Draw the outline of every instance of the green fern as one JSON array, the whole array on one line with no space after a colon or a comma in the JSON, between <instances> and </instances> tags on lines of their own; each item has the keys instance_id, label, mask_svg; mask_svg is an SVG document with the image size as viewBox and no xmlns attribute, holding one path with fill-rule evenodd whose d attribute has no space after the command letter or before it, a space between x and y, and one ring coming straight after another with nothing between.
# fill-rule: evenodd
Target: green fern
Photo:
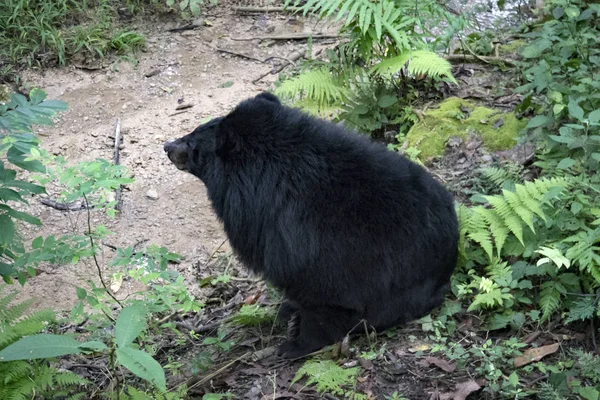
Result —
<instances>
[{"instance_id":1,"label":"green fern","mask_svg":"<svg viewBox=\"0 0 600 400\"><path fill-rule=\"evenodd\" d=\"M372 28L379 42L384 34L391 37L398 49L409 49L409 41L405 32L398 28L402 27L401 20L405 13L399 2L384 0L377 2L372 2L368 0L309 0L300 9L304 15L311 13L317 14L321 17L330 17L337 12L336 21L340 21L345 15L345 20L344 27L357 26L364 37ZM286 7L291 4L298 6L301 0L286 0L284 4Z\"/></svg>"},{"instance_id":2,"label":"green fern","mask_svg":"<svg viewBox=\"0 0 600 400\"><path fill-rule=\"evenodd\" d=\"M561 292L565 291L561 284L556 281L549 281L542 284L538 302L542 312L541 322L547 320L553 312L559 309L561 301Z\"/></svg>"},{"instance_id":3,"label":"green fern","mask_svg":"<svg viewBox=\"0 0 600 400\"><path fill-rule=\"evenodd\" d=\"M343 101L347 100L350 95L349 89L335 79L335 78L326 68L321 68L315 70L304 72L297 76L285 81L275 90L275 94L283 98L295 100L298 95L300 101L304 100L309 104L316 105L319 109L326 108L331 108L341 104Z\"/></svg>"},{"instance_id":4,"label":"green fern","mask_svg":"<svg viewBox=\"0 0 600 400\"><path fill-rule=\"evenodd\" d=\"M398 56L383 60L383 61L371 68L370 73L375 73L386 76L392 76L400 71L406 66L408 74L413 76L418 75L425 75L436 78L439 77L447 77L452 83L457 83L451 72L451 65L447 60L433 52L424 50L419 50L415 51L406 51Z\"/></svg>"},{"instance_id":5,"label":"green fern","mask_svg":"<svg viewBox=\"0 0 600 400\"><path fill-rule=\"evenodd\" d=\"M321 361L319 360L309 360L299 369L291 383L293 384L306 376L307 378L307 385L316 385L316 389L318 393L330 393L336 395L346 395L353 390L344 389L349 386L353 388L356 384L356 379L359 372L359 367L347 368L343 368L339 366L334 362L330 360Z\"/></svg>"},{"instance_id":6,"label":"green fern","mask_svg":"<svg viewBox=\"0 0 600 400\"><path fill-rule=\"evenodd\" d=\"M596 281L600 285L600 226L599 228L584 230L579 232L562 240L562 243L568 244L571 246L566 251L565 256L570 260L572 264L577 264L581 270L588 272Z\"/></svg>"},{"instance_id":7,"label":"green fern","mask_svg":"<svg viewBox=\"0 0 600 400\"><path fill-rule=\"evenodd\" d=\"M467 237L477 243L484 249L490 260L494 257L494 246L496 250L496 256L500 257L503 246L510 234L517 238L521 244L525 246L523 238L523 224L535 233L535 216L543 220L547 219L542 207L548 200L549 195L564 189L567 185L566 179L554 178L551 179L543 179L516 185L513 192L503 188L502 195L484 196L491 207L477 206L471 209L466 221L461 224L467 231Z\"/></svg>"},{"instance_id":8,"label":"green fern","mask_svg":"<svg viewBox=\"0 0 600 400\"><path fill-rule=\"evenodd\" d=\"M9 361L11 362L0 362L0 399L12 400L31 399L36 392L46 398L54 398L58 397L67 398L75 386L87 384L88 381L69 371L59 371L55 368L51 367L45 362ZM31 305L32 301L27 301L14 305L10 305L16 293L0 296L0 350L15 342L25 336L38 333L43 330L51 323L55 323L55 313L51 310L34 311L31 315L23 316ZM5 286L4 284L0 289L0 295Z\"/></svg>"}]
</instances>

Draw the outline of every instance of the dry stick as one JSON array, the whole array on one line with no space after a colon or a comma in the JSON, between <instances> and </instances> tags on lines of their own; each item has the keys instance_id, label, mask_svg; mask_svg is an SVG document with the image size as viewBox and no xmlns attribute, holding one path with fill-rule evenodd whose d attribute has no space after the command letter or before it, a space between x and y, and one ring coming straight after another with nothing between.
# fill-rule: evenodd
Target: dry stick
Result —
<instances>
[{"instance_id":1,"label":"dry stick","mask_svg":"<svg viewBox=\"0 0 600 400\"><path fill-rule=\"evenodd\" d=\"M188 381L189 387L188 385L188 390L198 386L202 385L215 377L236 363L246 358L252 354L251 352L248 352L233 360L225 365L214 372L209 374L195 382L190 384L195 379L193 378Z\"/></svg>"},{"instance_id":2,"label":"dry stick","mask_svg":"<svg viewBox=\"0 0 600 400\"><path fill-rule=\"evenodd\" d=\"M40 200L41 204L63 211L77 211L86 209L85 205L79 202L66 203L62 203L49 199L45 199L43 198Z\"/></svg>"},{"instance_id":3,"label":"dry stick","mask_svg":"<svg viewBox=\"0 0 600 400\"><path fill-rule=\"evenodd\" d=\"M233 55L251 60L253 60L261 63L265 63L265 60L258 59L258 58L241 53L234 52L232 51L219 48L216 48L216 51Z\"/></svg>"},{"instance_id":4,"label":"dry stick","mask_svg":"<svg viewBox=\"0 0 600 400\"><path fill-rule=\"evenodd\" d=\"M267 35L251 37L230 37L231 40L238 41L248 41L260 39L261 40L301 40L310 38L315 39L340 38L340 34L333 34L311 33L297 33L299 34L277 35Z\"/></svg>"},{"instance_id":5,"label":"dry stick","mask_svg":"<svg viewBox=\"0 0 600 400\"><path fill-rule=\"evenodd\" d=\"M451 62L482 62L488 64L492 64L503 63L507 65L512 67L516 66L516 61L508 59L499 57L483 56L470 55L466 54L460 54L458 55L451 55L443 57L448 61Z\"/></svg>"},{"instance_id":6,"label":"dry stick","mask_svg":"<svg viewBox=\"0 0 600 400\"><path fill-rule=\"evenodd\" d=\"M293 65L297 61L305 56L305 51L297 51L292 53L289 57L285 59L288 63L283 64L268 71L252 81L255 85L257 82L261 80L265 77L270 74L276 74L280 72L289 65Z\"/></svg>"},{"instance_id":7,"label":"dry stick","mask_svg":"<svg viewBox=\"0 0 600 400\"><path fill-rule=\"evenodd\" d=\"M120 120L118 117L115 132L115 142L114 147L113 162L115 166L119 166L119 150L121 135L121 129ZM121 211L120 203L121 191L121 186L120 184L116 190L115 197L117 202L115 208L116 210Z\"/></svg>"},{"instance_id":8,"label":"dry stick","mask_svg":"<svg viewBox=\"0 0 600 400\"><path fill-rule=\"evenodd\" d=\"M297 11L301 11L304 9L301 7L273 7L275 6L267 7L262 7L240 6L234 6L231 10L238 12L255 12L259 13L266 12L282 12L289 11L293 12Z\"/></svg>"},{"instance_id":9,"label":"dry stick","mask_svg":"<svg viewBox=\"0 0 600 400\"><path fill-rule=\"evenodd\" d=\"M95 264L97 268L99 278L104 288L109 295L109 296L113 298L117 304L123 308L121 303L110 291L102 275L102 271L96 256L96 252L93 251L93 257ZM91 214L89 210L89 203L86 195L83 194L87 208L88 208L87 212L87 216L88 234L92 248L94 251L95 246L94 241L92 236L91 225ZM105 312L103 313L113 322L115 322L114 318Z\"/></svg>"}]
</instances>

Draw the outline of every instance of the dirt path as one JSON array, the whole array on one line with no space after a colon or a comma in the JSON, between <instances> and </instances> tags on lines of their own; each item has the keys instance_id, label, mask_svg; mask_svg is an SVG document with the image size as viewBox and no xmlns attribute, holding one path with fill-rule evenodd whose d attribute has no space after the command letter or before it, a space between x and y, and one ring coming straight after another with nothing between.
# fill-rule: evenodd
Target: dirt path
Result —
<instances>
[{"instance_id":1,"label":"dirt path","mask_svg":"<svg viewBox=\"0 0 600 400\"><path fill-rule=\"evenodd\" d=\"M271 74L256 85L251 81L270 70L271 65L219 53L214 49L221 48L252 55L260 60L272 56L285 57L293 51L308 47L305 41L291 42L279 41L271 46L265 46L258 41L233 41L228 37L292 33L314 29L314 24L302 23L281 14L242 17L225 12L223 7L210 11L215 17L203 17L209 25L181 33L165 32L183 22L155 25L148 34L147 51L138 55L139 64L135 67L125 61L118 63L116 72L108 61L105 68L91 71L72 67L50 70L43 72L25 71L24 81L47 91L49 98L67 101L70 110L61 115L55 126L39 128L44 147L54 153L65 156L69 162L91 160L100 157L111 160L113 155L113 135L117 118L121 119L124 144L120 153L121 163L133 171L136 182L123 191L121 215L112 221L97 211L92 214L93 224L105 224L114 234L105 242L116 247L132 246L137 243L156 244L186 256L179 268L192 284L195 280L191 262L200 254L214 250L226 237L211 208L203 185L197 178L174 169L161 149L165 140L181 136L193 130L204 117L221 115L229 111L240 101L272 86L277 76ZM45 269L42 274L30 280L21 291L19 299L36 298L36 306L49 306L61 310L69 310L76 300L75 286L87 286L86 281L98 275L92 262L81 262L76 265ZM41 235L59 235L71 232L85 232L87 215L83 212L63 213L35 202L30 211L44 222L44 228L23 231L26 241ZM186 112L174 115L179 104L194 104ZM107 261L115 255L107 246L102 257ZM119 294L125 296L132 288L124 284ZM150 199L148 191L155 191L159 198ZM155 69L161 71L152 77L144 76ZM314 44L313 53L322 48L324 44ZM326 28L320 23L315 29L322 31ZM50 198L57 193L48 187Z\"/></svg>"}]
</instances>

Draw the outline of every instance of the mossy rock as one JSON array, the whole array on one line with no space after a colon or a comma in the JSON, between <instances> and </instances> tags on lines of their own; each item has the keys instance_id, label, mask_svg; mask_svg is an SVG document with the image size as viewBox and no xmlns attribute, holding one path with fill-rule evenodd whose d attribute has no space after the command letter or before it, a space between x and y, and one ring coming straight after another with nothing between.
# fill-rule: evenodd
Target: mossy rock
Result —
<instances>
[{"instance_id":1,"label":"mossy rock","mask_svg":"<svg viewBox=\"0 0 600 400\"><path fill-rule=\"evenodd\" d=\"M439 108L425 112L421 121L416 124L411 128L406 137L409 147L415 147L420 150L419 159L425 161L432 157L443 156L447 140L453 137L459 137L465 140L472 134L480 136L483 142L483 146L489 151L497 151L511 149L517 142L516 140L521 130L527 125L527 120L519 121L513 113L504 113L500 111L477 105L472 102L458 98L452 97L439 104ZM503 124L495 129L494 125L502 118Z\"/></svg>"},{"instance_id":2,"label":"mossy rock","mask_svg":"<svg viewBox=\"0 0 600 400\"><path fill-rule=\"evenodd\" d=\"M521 49L527 45L527 42L523 40L515 40L503 45L498 46L498 52L500 56L515 55L520 53Z\"/></svg>"}]
</instances>

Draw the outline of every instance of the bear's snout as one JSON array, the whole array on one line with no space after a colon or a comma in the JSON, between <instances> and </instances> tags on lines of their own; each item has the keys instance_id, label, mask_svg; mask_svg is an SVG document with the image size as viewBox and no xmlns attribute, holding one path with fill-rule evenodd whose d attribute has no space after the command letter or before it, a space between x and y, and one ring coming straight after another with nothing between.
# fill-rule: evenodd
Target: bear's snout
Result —
<instances>
[{"instance_id":1,"label":"bear's snout","mask_svg":"<svg viewBox=\"0 0 600 400\"><path fill-rule=\"evenodd\" d=\"M183 144L176 140L169 140L164 143L163 148L171 162L180 170L187 170L187 145Z\"/></svg>"}]
</instances>

